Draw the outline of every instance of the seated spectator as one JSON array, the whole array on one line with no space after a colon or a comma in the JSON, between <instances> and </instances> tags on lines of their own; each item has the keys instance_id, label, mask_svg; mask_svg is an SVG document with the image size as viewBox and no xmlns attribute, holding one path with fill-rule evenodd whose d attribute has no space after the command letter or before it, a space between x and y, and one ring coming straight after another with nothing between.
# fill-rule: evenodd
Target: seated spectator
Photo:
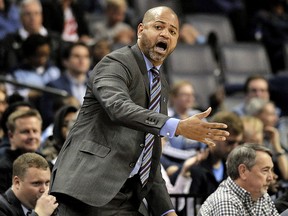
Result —
<instances>
[{"instance_id":1,"label":"seated spectator","mask_svg":"<svg viewBox=\"0 0 288 216\"><path fill-rule=\"evenodd\" d=\"M128 26L123 26L123 27L113 38L113 44L120 45L120 46L129 45L133 44L135 41L135 33L131 26L127 25Z\"/></svg>"},{"instance_id":2,"label":"seated spectator","mask_svg":"<svg viewBox=\"0 0 288 216\"><path fill-rule=\"evenodd\" d=\"M241 119L243 123L244 127L244 131L243 142L248 143L254 143L263 144L264 140L264 125L262 121L258 118L253 116L242 116ZM278 190L280 186L278 176L273 170L273 179L269 187L268 192L270 196L273 195L277 195Z\"/></svg>"},{"instance_id":3,"label":"seated spectator","mask_svg":"<svg viewBox=\"0 0 288 216\"><path fill-rule=\"evenodd\" d=\"M281 146L281 135L276 127L278 122L278 117L276 113L276 109L274 103L270 101L263 100L258 98L252 98L245 108L247 110L247 114L257 117L263 122L264 128L264 135L263 144L270 149L273 153L273 159L275 166L275 171L277 175L279 175L280 179L288 180L288 160L285 149Z\"/></svg>"},{"instance_id":4,"label":"seated spectator","mask_svg":"<svg viewBox=\"0 0 288 216\"><path fill-rule=\"evenodd\" d=\"M59 78L61 73L58 67L51 64L50 58L51 48L49 38L38 34L32 34L23 42L22 49L24 56L22 63L7 76L9 78L21 83L35 86L44 87L48 83ZM11 95L16 92L17 92L27 100L28 100L32 103L34 103L37 108L37 99L42 95L40 91L33 90L21 87L17 87L11 84L7 84L7 94Z\"/></svg>"},{"instance_id":5,"label":"seated spectator","mask_svg":"<svg viewBox=\"0 0 288 216\"><path fill-rule=\"evenodd\" d=\"M41 150L42 155L46 158L46 160L54 164L61 149L65 141L72 123L73 124L77 116L77 111L79 110L75 107L70 105L66 105L59 109L55 116L54 120L53 129L53 133L45 142Z\"/></svg>"},{"instance_id":6,"label":"seated spectator","mask_svg":"<svg viewBox=\"0 0 288 216\"><path fill-rule=\"evenodd\" d=\"M54 32L48 31L42 24L42 8L41 4L39 0L22 0L20 4L20 16L21 26L17 32L8 34L2 41L0 48L0 67L5 73L9 73L11 69L15 68L21 61L23 57L22 50L22 45L29 35L34 34L38 34L49 37L51 41L52 50L51 55L52 53L52 60L56 61L59 48L60 44L60 38L58 34Z\"/></svg>"},{"instance_id":7,"label":"seated spectator","mask_svg":"<svg viewBox=\"0 0 288 216\"><path fill-rule=\"evenodd\" d=\"M206 146L199 142L193 140L187 139L182 136L177 136L163 141L166 141L163 150L163 154L161 158L161 162L168 173L170 175L175 172L175 168L182 166L184 161L192 156L196 155L197 151ZM201 112L193 107L196 105L194 89L191 83L187 81L182 81L177 83L172 87L171 92L171 108L169 108L168 113L169 116L181 119L187 118L195 114ZM173 166L176 165L176 167Z\"/></svg>"},{"instance_id":8,"label":"seated spectator","mask_svg":"<svg viewBox=\"0 0 288 216\"><path fill-rule=\"evenodd\" d=\"M237 105L233 108L233 113L234 111L237 115L242 116L247 115L245 108L246 104L253 98L260 98L264 100L269 100L270 98L269 89L269 85L268 80L264 77L260 75L252 75L247 78L244 85L245 100L244 102ZM277 114L280 115L280 110L277 109Z\"/></svg>"},{"instance_id":9,"label":"seated spectator","mask_svg":"<svg viewBox=\"0 0 288 216\"><path fill-rule=\"evenodd\" d=\"M8 130L7 126L7 122L10 115L11 114L15 111L18 110L28 110L32 108L32 105L29 103L25 101L17 101L19 102L14 102L10 104L4 112L2 116L1 123L1 128L3 131L3 135L0 146L0 158L6 150L6 149L12 147L10 146Z\"/></svg>"},{"instance_id":10,"label":"seated spectator","mask_svg":"<svg viewBox=\"0 0 288 216\"><path fill-rule=\"evenodd\" d=\"M245 144L237 147L229 154L226 165L228 177L224 182L222 182L215 192L211 194L201 207L198 215L208 216L239 215L252 215L275 216L279 215L275 207L273 202L267 192L269 186L273 179L273 164L270 150L263 146L258 144Z\"/></svg>"},{"instance_id":11,"label":"seated spectator","mask_svg":"<svg viewBox=\"0 0 288 216\"><path fill-rule=\"evenodd\" d=\"M91 62L89 57L91 57L89 47L83 43L80 42L72 44L67 48L63 54L62 62L65 68L65 70L59 78L55 80L51 80L51 81L47 83L47 86L65 90L71 95L77 98L80 104L82 104L86 89L86 83Z\"/></svg>"},{"instance_id":12,"label":"seated spectator","mask_svg":"<svg viewBox=\"0 0 288 216\"><path fill-rule=\"evenodd\" d=\"M264 127L263 123L259 118L251 116L242 116L241 119L243 123L244 128L243 141L243 142L250 143L257 143L262 144L263 142L264 137L263 130L264 132Z\"/></svg>"},{"instance_id":13,"label":"seated spectator","mask_svg":"<svg viewBox=\"0 0 288 216\"><path fill-rule=\"evenodd\" d=\"M208 156L206 160L201 161L198 165L193 166L190 171L193 181L190 188L190 193L199 197L200 197L199 203L202 203L210 194L214 192L222 181L226 179L227 176L226 171L225 163L228 155L234 148L242 143L244 129L243 124L240 118L235 113L223 111L215 114L210 121L215 121L227 124L228 126L227 130L230 134L225 141L217 141L215 147L209 149L210 151Z\"/></svg>"},{"instance_id":14,"label":"seated spectator","mask_svg":"<svg viewBox=\"0 0 288 216\"><path fill-rule=\"evenodd\" d=\"M84 12L78 2L73 0L53 0L49 1L43 1L43 25L48 29L52 31L56 32L61 36L63 41L68 42L76 42L81 41L86 43L90 43L91 41L89 34L88 26L85 20Z\"/></svg>"},{"instance_id":15,"label":"seated spectator","mask_svg":"<svg viewBox=\"0 0 288 216\"><path fill-rule=\"evenodd\" d=\"M20 110L16 111L9 116L8 120L7 125L9 132L9 140L11 147L4 152L0 159L0 193L4 193L11 185L12 179L12 164L16 158L24 153L29 152L36 152L40 146L41 132L41 128L42 122L41 117L38 111L31 109L26 111Z\"/></svg>"},{"instance_id":16,"label":"seated spectator","mask_svg":"<svg viewBox=\"0 0 288 216\"><path fill-rule=\"evenodd\" d=\"M14 216L15 215L48 216L52 215L58 205L54 196L48 195L48 191L50 182L51 172L48 164L46 160L41 156L37 154L33 153L25 153L16 159L13 164L13 174L12 187L7 190L3 195L0 195L0 215Z\"/></svg>"},{"instance_id":17,"label":"seated spectator","mask_svg":"<svg viewBox=\"0 0 288 216\"><path fill-rule=\"evenodd\" d=\"M130 44L134 41L136 34L134 30L128 24L124 23L125 16L127 8L127 5L126 0L107 0L106 3L106 7L105 12L106 18L104 21L96 23L92 26L91 31L92 35L94 35L96 41L100 39L107 38L111 44L118 42L116 43ZM120 40L121 37L124 40ZM125 36L125 38L122 37ZM124 31L125 33L122 32Z\"/></svg>"},{"instance_id":18,"label":"seated spectator","mask_svg":"<svg viewBox=\"0 0 288 216\"><path fill-rule=\"evenodd\" d=\"M79 104L83 104L84 97L86 90L86 83L88 76L88 71L89 73L91 63L90 58L91 58L90 51L88 46L81 42L73 43L63 52L63 60L62 60L64 68L65 68L60 77L57 79L48 83L47 86L67 91L69 95L70 95L77 99ZM53 95L49 94L45 94L42 98L40 111L44 119L45 126L49 125L53 121L53 117L54 113L53 112L53 108L56 102L60 98L58 98Z\"/></svg>"},{"instance_id":19,"label":"seated spectator","mask_svg":"<svg viewBox=\"0 0 288 216\"><path fill-rule=\"evenodd\" d=\"M14 2L13 2L6 0L0 0L0 40L1 40L9 33L13 33L17 31L20 26L20 22L19 9L18 5Z\"/></svg>"}]
</instances>

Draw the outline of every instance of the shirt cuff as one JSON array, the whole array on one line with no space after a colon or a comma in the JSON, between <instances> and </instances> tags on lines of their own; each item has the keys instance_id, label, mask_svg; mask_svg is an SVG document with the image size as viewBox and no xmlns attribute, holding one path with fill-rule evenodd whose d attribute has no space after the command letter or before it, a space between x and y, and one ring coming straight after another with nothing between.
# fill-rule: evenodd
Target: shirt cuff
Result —
<instances>
[{"instance_id":1,"label":"shirt cuff","mask_svg":"<svg viewBox=\"0 0 288 216\"><path fill-rule=\"evenodd\" d=\"M160 131L160 135L163 136L170 138L173 138L175 135L176 129L180 120L175 118L169 118L163 126Z\"/></svg>"},{"instance_id":2,"label":"shirt cuff","mask_svg":"<svg viewBox=\"0 0 288 216\"><path fill-rule=\"evenodd\" d=\"M171 212L176 212L174 211L176 210L173 209L169 210L162 214L161 216L165 216L167 214Z\"/></svg>"}]
</instances>

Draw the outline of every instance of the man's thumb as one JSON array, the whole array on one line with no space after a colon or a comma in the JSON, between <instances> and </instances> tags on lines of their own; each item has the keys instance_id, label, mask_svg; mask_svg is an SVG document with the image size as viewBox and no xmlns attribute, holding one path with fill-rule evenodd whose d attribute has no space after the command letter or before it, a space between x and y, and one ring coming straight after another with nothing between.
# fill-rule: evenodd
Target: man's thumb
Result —
<instances>
[{"instance_id":1,"label":"man's thumb","mask_svg":"<svg viewBox=\"0 0 288 216\"><path fill-rule=\"evenodd\" d=\"M208 117L212 110L212 109L210 106L206 111L196 114L196 116L200 119L202 119Z\"/></svg>"}]
</instances>

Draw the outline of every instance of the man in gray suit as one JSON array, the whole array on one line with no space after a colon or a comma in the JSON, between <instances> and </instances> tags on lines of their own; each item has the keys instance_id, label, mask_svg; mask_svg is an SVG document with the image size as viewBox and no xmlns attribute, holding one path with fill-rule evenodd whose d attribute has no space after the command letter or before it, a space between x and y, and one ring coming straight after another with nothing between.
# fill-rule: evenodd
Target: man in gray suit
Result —
<instances>
[{"instance_id":1,"label":"man in gray suit","mask_svg":"<svg viewBox=\"0 0 288 216\"><path fill-rule=\"evenodd\" d=\"M203 142L209 145L214 145L213 140L224 140L230 134L225 131L226 125L218 123L209 123L201 120L210 114L210 109L184 120L169 118L167 114L168 84L160 72L161 90L161 96L156 110L151 110L150 105L153 94L149 95L154 87L154 78L160 75L151 74L159 69L163 62L176 46L179 33L179 23L177 15L168 7L157 7L149 10L145 13L142 23L139 24L137 34L138 38L137 44L131 47L125 47L109 54L98 63L90 75L83 104L75 124L71 130L57 160L52 174L51 193L56 196L59 203L58 214L71 216L76 215L140 215L138 207L145 196L153 215L176 215L172 205L163 180L161 176L159 161L161 153L160 136L169 136L180 135ZM148 158L148 180L143 177L143 165L148 151L153 155ZM151 150L147 151L146 138L150 134L154 141Z\"/></svg>"}]
</instances>

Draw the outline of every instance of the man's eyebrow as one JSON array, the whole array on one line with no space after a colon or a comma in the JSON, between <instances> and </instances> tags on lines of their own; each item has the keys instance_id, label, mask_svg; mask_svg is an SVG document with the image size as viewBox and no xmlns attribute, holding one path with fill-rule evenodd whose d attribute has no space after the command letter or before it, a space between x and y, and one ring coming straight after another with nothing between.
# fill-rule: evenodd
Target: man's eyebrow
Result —
<instances>
[{"instance_id":1,"label":"man's eyebrow","mask_svg":"<svg viewBox=\"0 0 288 216\"><path fill-rule=\"evenodd\" d=\"M275 167L273 166L266 166L261 168L263 169L261 170L268 169L273 169Z\"/></svg>"},{"instance_id":2,"label":"man's eyebrow","mask_svg":"<svg viewBox=\"0 0 288 216\"><path fill-rule=\"evenodd\" d=\"M165 22L160 20L156 20L155 22L159 22L163 24L168 24ZM179 29L175 26L171 24L170 25L171 27L176 29L177 30Z\"/></svg>"}]
</instances>

